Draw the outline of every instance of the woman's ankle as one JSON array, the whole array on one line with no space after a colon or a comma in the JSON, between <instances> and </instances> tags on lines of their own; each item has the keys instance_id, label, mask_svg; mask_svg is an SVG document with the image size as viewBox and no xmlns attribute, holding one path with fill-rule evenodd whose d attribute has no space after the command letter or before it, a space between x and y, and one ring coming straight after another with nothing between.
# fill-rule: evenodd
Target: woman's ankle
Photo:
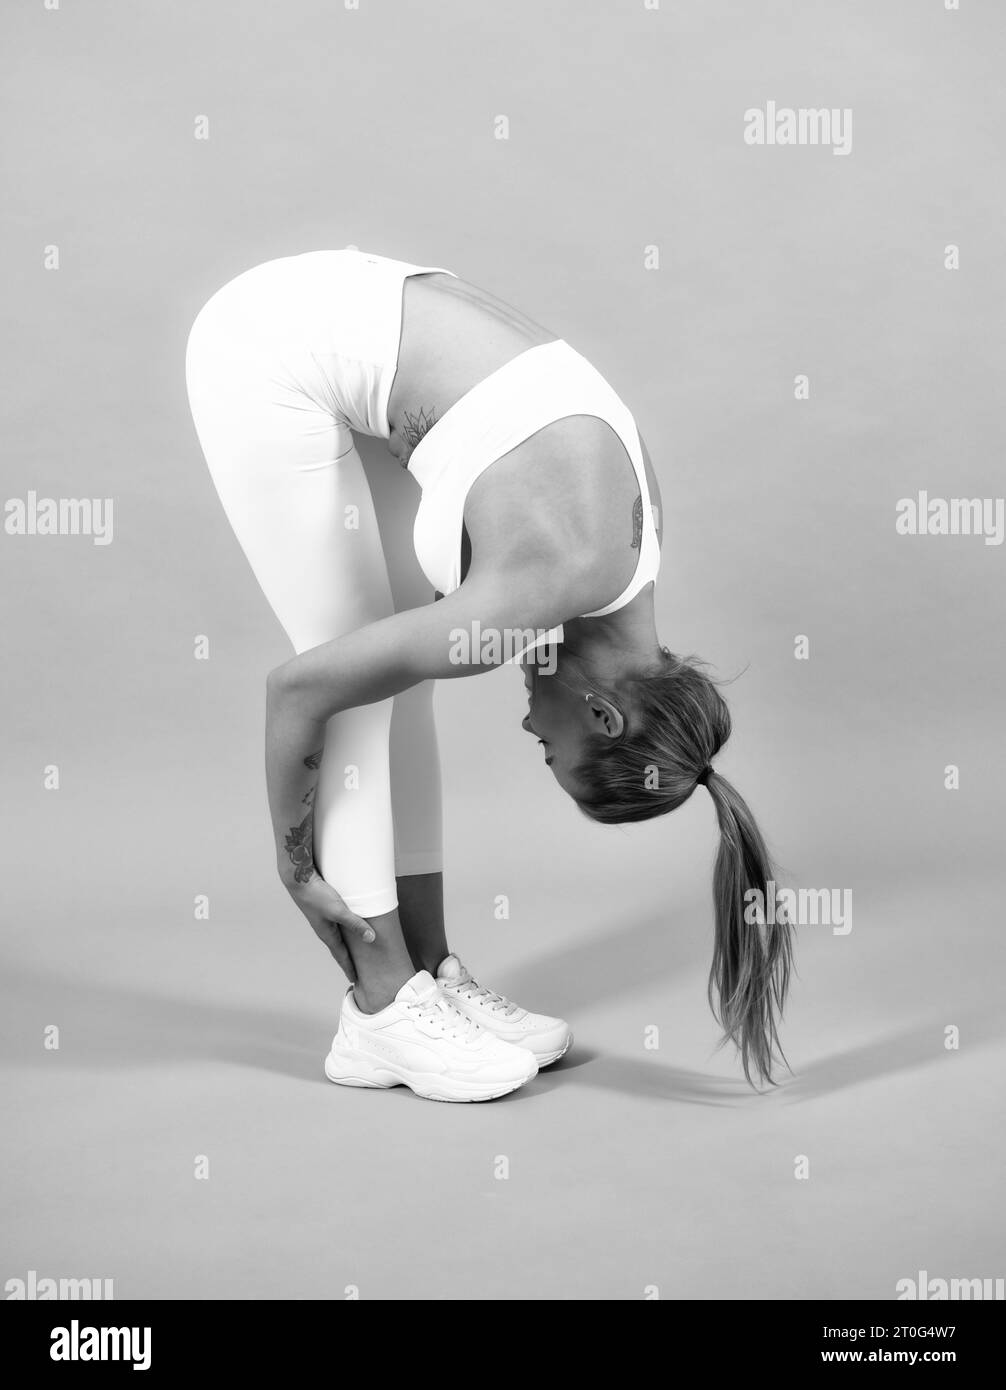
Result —
<instances>
[{"instance_id":1,"label":"woman's ankle","mask_svg":"<svg viewBox=\"0 0 1006 1390\"><path fill-rule=\"evenodd\" d=\"M412 974L395 974L386 977L382 976L368 978L366 982L359 980L353 985L352 997L356 1008L363 1014L372 1015L381 1011L393 1002L401 988Z\"/></svg>"},{"instance_id":2,"label":"woman's ankle","mask_svg":"<svg viewBox=\"0 0 1006 1390\"><path fill-rule=\"evenodd\" d=\"M353 989L354 1001L362 1013L371 1014L379 1012L392 1002L401 988L416 972L404 939L397 908L388 913L366 919L376 937L372 943L354 941L350 949L358 978Z\"/></svg>"},{"instance_id":3,"label":"woman's ankle","mask_svg":"<svg viewBox=\"0 0 1006 1390\"><path fill-rule=\"evenodd\" d=\"M438 947L433 950L410 951L412 962L416 971L425 971L435 978L439 967L448 954L448 950Z\"/></svg>"}]
</instances>

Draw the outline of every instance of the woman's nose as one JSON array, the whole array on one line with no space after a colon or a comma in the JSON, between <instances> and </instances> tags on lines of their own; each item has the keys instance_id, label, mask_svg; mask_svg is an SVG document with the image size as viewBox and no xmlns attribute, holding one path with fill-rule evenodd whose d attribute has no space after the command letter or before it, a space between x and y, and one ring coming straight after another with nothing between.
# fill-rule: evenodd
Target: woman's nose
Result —
<instances>
[{"instance_id":1,"label":"woman's nose","mask_svg":"<svg viewBox=\"0 0 1006 1390\"><path fill-rule=\"evenodd\" d=\"M521 723L522 729L529 733L533 732L530 725L529 716L525 716Z\"/></svg>"}]
</instances>

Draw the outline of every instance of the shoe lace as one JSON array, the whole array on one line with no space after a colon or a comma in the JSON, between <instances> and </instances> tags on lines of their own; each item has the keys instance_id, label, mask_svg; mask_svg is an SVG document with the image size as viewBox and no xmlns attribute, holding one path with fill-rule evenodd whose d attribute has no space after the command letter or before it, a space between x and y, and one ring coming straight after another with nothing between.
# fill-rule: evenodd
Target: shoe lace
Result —
<instances>
[{"instance_id":1,"label":"shoe lace","mask_svg":"<svg viewBox=\"0 0 1006 1390\"><path fill-rule=\"evenodd\" d=\"M460 984L460 990L463 998L480 1004L486 1007L493 1013L502 1012L504 1017L510 1017L518 1011L520 1006L498 993L480 985L473 977L470 976Z\"/></svg>"},{"instance_id":2,"label":"shoe lace","mask_svg":"<svg viewBox=\"0 0 1006 1390\"><path fill-rule=\"evenodd\" d=\"M462 1011L449 999L439 992L427 999L412 1003L408 1006L417 1016L434 1025L447 1036L466 1040L481 1031L481 1025Z\"/></svg>"}]
</instances>

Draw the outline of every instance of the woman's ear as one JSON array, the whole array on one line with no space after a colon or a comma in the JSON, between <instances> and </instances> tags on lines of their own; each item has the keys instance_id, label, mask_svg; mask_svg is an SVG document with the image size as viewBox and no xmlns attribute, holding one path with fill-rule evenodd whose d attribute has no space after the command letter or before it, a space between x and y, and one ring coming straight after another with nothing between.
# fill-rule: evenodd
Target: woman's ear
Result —
<instances>
[{"instance_id":1,"label":"woman's ear","mask_svg":"<svg viewBox=\"0 0 1006 1390\"><path fill-rule=\"evenodd\" d=\"M593 694L585 697L591 731L599 733L606 737L613 738L621 737L624 731L625 723L622 713L614 704L598 695Z\"/></svg>"}]
</instances>

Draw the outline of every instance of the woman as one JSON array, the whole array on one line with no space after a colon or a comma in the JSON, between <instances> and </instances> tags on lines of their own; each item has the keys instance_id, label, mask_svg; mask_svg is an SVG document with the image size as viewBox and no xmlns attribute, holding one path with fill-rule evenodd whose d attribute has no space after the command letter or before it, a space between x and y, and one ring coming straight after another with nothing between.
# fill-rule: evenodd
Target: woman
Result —
<instances>
[{"instance_id":1,"label":"woman","mask_svg":"<svg viewBox=\"0 0 1006 1390\"><path fill-rule=\"evenodd\" d=\"M432 1100L485 1100L515 1089L565 1052L572 1038L564 1020L531 1013L475 981L448 947L444 930L438 770L430 694L436 678L473 675L518 656L531 697L523 727L539 741L552 776L590 818L617 824L673 811L702 784L714 798L721 836L714 881L716 927L709 999L747 1074L770 1080L792 955L789 928L750 921L752 893L765 896L772 866L744 800L709 764L731 732L726 704L696 661L671 655L656 636L653 588L659 564L658 484L630 413L597 371L563 340L448 270L403 263L349 248L271 260L231 280L200 310L189 337L185 370L194 421L213 479L232 526L297 655L269 674L267 685L267 778L280 878L351 981L325 1072L340 1085L405 1086ZM395 610L375 510L351 430L380 437L423 489L414 531L416 555L439 600Z\"/></svg>"}]
</instances>

